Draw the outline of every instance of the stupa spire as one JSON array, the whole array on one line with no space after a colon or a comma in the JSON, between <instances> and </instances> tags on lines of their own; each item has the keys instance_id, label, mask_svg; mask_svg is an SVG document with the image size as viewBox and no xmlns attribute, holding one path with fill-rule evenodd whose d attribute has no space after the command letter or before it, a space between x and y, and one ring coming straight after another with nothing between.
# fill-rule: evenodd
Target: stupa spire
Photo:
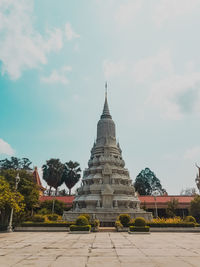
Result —
<instances>
[{"instance_id":1,"label":"stupa spire","mask_svg":"<svg viewBox=\"0 0 200 267\"><path fill-rule=\"evenodd\" d=\"M111 117L108 105L107 96L107 81L105 84L105 100L104 105L103 112L101 116L101 119L108 118L112 119L112 117Z\"/></svg>"}]
</instances>

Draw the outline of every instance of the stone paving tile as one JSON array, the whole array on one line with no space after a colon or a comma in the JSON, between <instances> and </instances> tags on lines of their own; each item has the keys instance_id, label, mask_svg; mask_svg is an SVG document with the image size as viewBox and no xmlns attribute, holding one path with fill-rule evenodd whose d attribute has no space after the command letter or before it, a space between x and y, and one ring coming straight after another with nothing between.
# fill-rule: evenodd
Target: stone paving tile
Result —
<instances>
[{"instance_id":1,"label":"stone paving tile","mask_svg":"<svg viewBox=\"0 0 200 267\"><path fill-rule=\"evenodd\" d=\"M50 267L69 267L67 266L72 267L85 267L86 265L87 259L89 258L85 257L64 257L62 256L58 258L53 262L51 263Z\"/></svg>"},{"instance_id":2,"label":"stone paving tile","mask_svg":"<svg viewBox=\"0 0 200 267\"><path fill-rule=\"evenodd\" d=\"M89 267L103 267L101 266L106 267L121 267L120 262L117 256L110 257L106 257L100 256L98 257L89 257L89 259L86 266Z\"/></svg>"},{"instance_id":3,"label":"stone paving tile","mask_svg":"<svg viewBox=\"0 0 200 267\"><path fill-rule=\"evenodd\" d=\"M117 267L142 266L149 267L153 266L157 267L164 266L176 267L195 266L200 267L200 234L188 233L152 233L149 235L130 235L127 233L92 233L88 235L82 235L80 234L74 235L66 233L30 233L14 233L0 234L0 267L29 266L50 267L61 266L78 267L113 266Z\"/></svg>"},{"instance_id":4,"label":"stone paving tile","mask_svg":"<svg viewBox=\"0 0 200 267\"><path fill-rule=\"evenodd\" d=\"M163 248L158 249L154 249L148 248L150 249L141 249L141 253L142 252L145 254L143 255L150 256L156 256L154 257L160 256L164 257L173 256L191 256L189 257L193 256L197 256L198 255L194 252L192 252L188 250L176 248L177 249L161 249Z\"/></svg>"},{"instance_id":5,"label":"stone paving tile","mask_svg":"<svg viewBox=\"0 0 200 267\"><path fill-rule=\"evenodd\" d=\"M91 251L89 255L90 257L95 256L101 256L103 255L104 257L109 256L116 256L116 252L115 249L108 249L102 248L104 249L98 248L96 249L91 249Z\"/></svg>"},{"instance_id":6,"label":"stone paving tile","mask_svg":"<svg viewBox=\"0 0 200 267\"><path fill-rule=\"evenodd\" d=\"M145 256L139 249L131 248L121 248L123 249L119 248L121 249L116 248L117 255L120 256L134 257L137 256Z\"/></svg>"},{"instance_id":7,"label":"stone paving tile","mask_svg":"<svg viewBox=\"0 0 200 267\"><path fill-rule=\"evenodd\" d=\"M200 266L198 265L192 265L186 261L186 258L172 257L154 257L156 258L151 258L153 263L160 267L160 266L169 267L183 267Z\"/></svg>"},{"instance_id":8,"label":"stone paving tile","mask_svg":"<svg viewBox=\"0 0 200 267\"><path fill-rule=\"evenodd\" d=\"M0 267L7 267L16 266L18 262L21 262L25 257L24 255L11 255L4 257L0 257ZM29 256L25 256L27 257Z\"/></svg>"}]
</instances>

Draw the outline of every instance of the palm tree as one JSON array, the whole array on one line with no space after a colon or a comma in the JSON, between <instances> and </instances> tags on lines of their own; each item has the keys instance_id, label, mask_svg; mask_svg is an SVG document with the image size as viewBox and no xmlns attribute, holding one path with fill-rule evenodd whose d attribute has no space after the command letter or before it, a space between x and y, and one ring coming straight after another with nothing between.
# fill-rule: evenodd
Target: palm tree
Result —
<instances>
[{"instance_id":1,"label":"palm tree","mask_svg":"<svg viewBox=\"0 0 200 267\"><path fill-rule=\"evenodd\" d=\"M69 190L69 195L71 195L71 190L74 186L79 180L81 176L80 173L81 171L80 166L78 162L69 161L64 164L64 168L63 172L62 181L64 181L66 185Z\"/></svg>"},{"instance_id":2,"label":"palm tree","mask_svg":"<svg viewBox=\"0 0 200 267\"><path fill-rule=\"evenodd\" d=\"M60 161L59 159L53 159L53 158L51 159L46 161L46 165L45 163L42 167L43 173L43 178L47 183L50 187L51 190L51 187L54 187L56 191L55 194L56 196L57 194L57 190L60 185L62 185L63 182L62 177L64 166Z\"/></svg>"}]
</instances>

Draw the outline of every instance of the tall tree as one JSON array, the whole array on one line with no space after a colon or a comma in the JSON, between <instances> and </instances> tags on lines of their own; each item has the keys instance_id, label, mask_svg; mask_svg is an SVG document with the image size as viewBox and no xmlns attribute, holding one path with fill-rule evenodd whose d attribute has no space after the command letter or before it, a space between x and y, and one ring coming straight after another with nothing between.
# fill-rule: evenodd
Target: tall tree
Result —
<instances>
[{"instance_id":1,"label":"tall tree","mask_svg":"<svg viewBox=\"0 0 200 267\"><path fill-rule=\"evenodd\" d=\"M176 216L176 211L178 207L178 199L177 201L174 197L172 200L168 202L168 205L166 210L167 216L172 218Z\"/></svg>"},{"instance_id":2,"label":"tall tree","mask_svg":"<svg viewBox=\"0 0 200 267\"><path fill-rule=\"evenodd\" d=\"M158 195L162 195L167 192L165 191L167 190L163 189L159 179L156 176L149 168L146 168L140 172L137 176L134 184L135 190L141 195L154 195L154 194Z\"/></svg>"},{"instance_id":3,"label":"tall tree","mask_svg":"<svg viewBox=\"0 0 200 267\"><path fill-rule=\"evenodd\" d=\"M43 171L43 178L47 183L50 187L54 187L56 191L55 193L57 196L57 190L60 185L62 185L63 181L62 178L64 166L60 161L61 160L57 159L52 158L52 159L46 161L46 165L45 163L42 167Z\"/></svg>"},{"instance_id":4,"label":"tall tree","mask_svg":"<svg viewBox=\"0 0 200 267\"><path fill-rule=\"evenodd\" d=\"M7 159L0 160L0 169L6 170L10 169L19 170L32 170L31 166L32 162L27 158L23 158L21 159L16 157L12 157L9 159L5 158Z\"/></svg>"},{"instance_id":5,"label":"tall tree","mask_svg":"<svg viewBox=\"0 0 200 267\"><path fill-rule=\"evenodd\" d=\"M198 195L197 194L191 202L190 205L190 214L195 217L195 218L199 223L200 221L200 196Z\"/></svg>"},{"instance_id":6,"label":"tall tree","mask_svg":"<svg viewBox=\"0 0 200 267\"><path fill-rule=\"evenodd\" d=\"M78 162L69 161L64 164L64 167L62 179L65 183L67 187L69 190L69 195L71 195L71 190L74 186L79 180L81 176L80 174L81 172L80 166Z\"/></svg>"}]
</instances>

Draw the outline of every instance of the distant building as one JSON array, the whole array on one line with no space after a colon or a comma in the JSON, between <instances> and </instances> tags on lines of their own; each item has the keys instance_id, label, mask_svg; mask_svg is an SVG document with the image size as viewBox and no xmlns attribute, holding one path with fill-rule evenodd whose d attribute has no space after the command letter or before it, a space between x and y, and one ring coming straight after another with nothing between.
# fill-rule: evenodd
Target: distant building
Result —
<instances>
[{"instance_id":1,"label":"distant building","mask_svg":"<svg viewBox=\"0 0 200 267\"><path fill-rule=\"evenodd\" d=\"M166 195L164 196L138 196L140 201L140 204L141 208L145 208L145 210L150 211L152 212L154 216L158 215L158 217L165 217L166 215L166 210L168 206L168 203L174 199L178 201L178 206L176 212L177 216L183 217L188 215L189 213L190 203L194 198L194 196L176 195ZM156 210L157 208L157 212Z\"/></svg>"}]
</instances>

